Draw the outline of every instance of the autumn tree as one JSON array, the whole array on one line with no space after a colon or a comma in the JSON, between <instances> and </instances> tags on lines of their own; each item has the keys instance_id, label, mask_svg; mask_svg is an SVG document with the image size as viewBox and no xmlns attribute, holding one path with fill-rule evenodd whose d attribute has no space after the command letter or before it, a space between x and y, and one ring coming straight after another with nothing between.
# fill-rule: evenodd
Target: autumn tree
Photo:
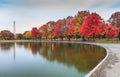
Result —
<instances>
[{"instance_id":1,"label":"autumn tree","mask_svg":"<svg viewBox=\"0 0 120 77\"><path fill-rule=\"evenodd\" d=\"M25 36L27 39L31 39L32 37L31 31L27 31L25 35Z\"/></svg>"},{"instance_id":2,"label":"autumn tree","mask_svg":"<svg viewBox=\"0 0 120 77\"><path fill-rule=\"evenodd\" d=\"M108 25L106 29L106 33L109 38L117 37L118 33L118 28L112 25Z\"/></svg>"},{"instance_id":3,"label":"autumn tree","mask_svg":"<svg viewBox=\"0 0 120 77\"><path fill-rule=\"evenodd\" d=\"M120 12L116 12L112 14L108 21L111 22L109 23L115 26L120 28Z\"/></svg>"},{"instance_id":4,"label":"autumn tree","mask_svg":"<svg viewBox=\"0 0 120 77\"><path fill-rule=\"evenodd\" d=\"M65 39L68 35L68 26L69 26L67 22L65 21L69 18L67 16L66 20L65 17L62 22L62 26L61 26L63 30L61 31L63 32L62 35ZM72 18L72 17L71 16L71 18ZM71 19L70 18L70 20L71 20Z\"/></svg>"},{"instance_id":5,"label":"autumn tree","mask_svg":"<svg viewBox=\"0 0 120 77\"><path fill-rule=\"evenodd\" d=\"M50 21L47 23L48 29L48 31L50 35L51 41L52 39L52 34L55 26L55 22L54 21Z\"/></svg>"},{"instance_id":6,"label":"autumn tree","mask_svg":"<svg viewBox=\"0 0 120 77\"><path fill-rule=\"evenodd\" d=\"M49 34L48 27L48 26L49 25L46 24L42 25L39 29L40 33L41 32L43 39L45 37L47 41L47 39Z\"/></svg>"},{"instance_id":7,"label":"autumn tree","mask_svg":"<svg viewBox=\"0 0 120 77\"><path fill-rule=\"evenodd\" d=\"M77 15L74 16L73 21L75 22L74 26L75 24L74 29L74 33L76 37L76 39L79 35L79 29L82 25L87 16L89 15L89 11L78 11Z\"/></svg>"},{"instance_id":8,"label":"autumn tree","mask_svg":"<svg viewBox=\"0 0 120 77\"><path fill-rule=\"evenodd\" d=\"M64 29L66 34L65 34L68 39L69 41L71 37L72 37L74 33L74 25L72 21L73 21L73 17L72 16L68 16L65 20L65 29Z\"/></svg>"},{"instance_id":9,"label":"autumn tree","mask_svg":"<svg viewBox=\"0 0 120 77\"><path fill-rule=\"evenodd\" d=\"M70 38L74 35L74 32L75 22L71 20L71 21L68 27L68 34L67 32L68 36L68 38L70 42Z\"/></svg>"},{"instance_id":10,"label":"autumn tree","mask_svg":"<svg viewBox=\"0 0 120 77\"><path fill-rule=\"evenodd\" d=\"M100 32L98 35L99 39L102 38L106 38L106 33L108 24L104 22L100 23L99 22L99 27L98 25Z\"/></svg>"},{"instance_id":11,"label":"autumn tree","mask_svg":"<svg viewBox=\"0 0 120 77\"><path fill-rule=\"evenodd\" d=\"M26 34L28 31L25 31L23 34L24 39L27 39Z\"/></svg>"},{"instance_id":12,"label":"autumn tree","mask_svg":"<svg viewBox=\"0 0 120 77\"><path fill-rule=\"evenodd\" d=\"M2 30L0 34L1 39L7 40L11 40L14 39L14 34L8 30Z\"/></svg>"},{"instance_id":13,"label":"autumn tree","mask_svg":"<svg viewBox=\"0 0 120 77\"><path fill-rule=\"evenodd\" d=\"M55 25L52 35L54 38L58 38L60 34L60 20L56 22Z\"/></svg>"},{"instance_id":14,"label":"autumn tree","mask_svg":"<svg viewBox=\"0 0 120 77\"><path fill-rule=\"evenodd\" d=\"M23 39L23 34L19 33L17 34L16 35L16 39L20 39L19 40Z\"/></svg>"},{"instance_id":15,"label":"autumn tree","mask_svg":"<svg viewBox=\"0 0 120 77\"><path fill-rule=\"evenodd\" d=\"M40 34L39 30L35 27L33 27L31 32L32 36L33 39L37 39L40 35Z\"/></svg>"},{"instance_id":16,"label":"autumn tree","mask_svg":"<svg viewBox=\"0 0 120 77\"><path fill-rule=\"evenodd\" d=\"M24 38L27 39L31 39L32 37L31 31L25 31L23 34Z\"/></svg>"},{"instance_id":17,"label":"autumn tree","mask_svg":"<svg viewBox=\"0 0 120 77\"><path fill-rule=\"evenodd\" d=\"M93 41L95 37L95 36L99 34L100 34L101 31L100 26L101 22L102 24L102 20L101 15L100 17L97 13L93 13L89 15L88 15L84 22L83 22L82 26L79 30L79 31L82 36L93 37Z\"/></svg>"},{"instance_id":18,"label":"autumn tree","mask_svg":"<svg viewBox=\"0 0 120 77\"><path fill-rule=\"evenodd\" d=\"M53 33L54 38L57 38L55 37L59 38L58 37L61 38L62 41L65 35L66 36L67 33L66 28L67 28L65 22L65 20L63 18L62 20L58 20L55 24L55 27Z\"/></svg>"}]
</instances>

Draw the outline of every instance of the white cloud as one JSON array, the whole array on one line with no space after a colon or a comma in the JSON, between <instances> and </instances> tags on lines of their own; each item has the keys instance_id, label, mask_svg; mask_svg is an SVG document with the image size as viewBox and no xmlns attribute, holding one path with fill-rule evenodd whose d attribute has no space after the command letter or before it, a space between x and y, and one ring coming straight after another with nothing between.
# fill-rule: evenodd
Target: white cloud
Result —
<instances>
[{"instance_id":1,"label":"white cloud","mask_svg":"<svg viewBox=\"0 0 120 77\"><path fill-rule=\"evenodd\" d=\"M37 27L51 20L55 20L56 21L57 19L64 18L70 15L74 16L77 12L77 11L86 10L90 10L90 12L95 12L99 13L106 21L109 18L112 13L119 10L119 8L114 9L112 8L108 8L112 5L118 2L118 0L86 0L11 0L12 2L9 1L8 3L4 4L4 6L0 7L0 25L5 25L4 27L0 27L0 30L5 29L10 29L12 32L12 27L8 27L8 26L13 24L12 23L15 19L17 27L17 32L23 32L30 29L34 26L38 26Z\"/></svg>"}]
</instances>

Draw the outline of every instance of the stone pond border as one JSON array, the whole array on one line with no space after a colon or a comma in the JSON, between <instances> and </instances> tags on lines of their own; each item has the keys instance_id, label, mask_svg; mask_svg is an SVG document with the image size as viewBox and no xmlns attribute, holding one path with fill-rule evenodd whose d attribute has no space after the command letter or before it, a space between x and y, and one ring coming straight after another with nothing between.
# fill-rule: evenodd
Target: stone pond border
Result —
<instances>
[{"instance_id":1,"label":"stone pond border","mask_svg":"<svg viewBox=\"0 0 120 77\"><path fill-rule=\"evenodd\" d=\"M109 59L110 53L111 50L107 47L103 46L102 44L94 43L82 43L85 44L89 44L99 46L105 49L106 51L106 55L104 59L90 71L85 77L105 77L105 71L103 71L104 68L107 67L108 63L109 64L110 57Z\"/></svg>"}]
</instances>

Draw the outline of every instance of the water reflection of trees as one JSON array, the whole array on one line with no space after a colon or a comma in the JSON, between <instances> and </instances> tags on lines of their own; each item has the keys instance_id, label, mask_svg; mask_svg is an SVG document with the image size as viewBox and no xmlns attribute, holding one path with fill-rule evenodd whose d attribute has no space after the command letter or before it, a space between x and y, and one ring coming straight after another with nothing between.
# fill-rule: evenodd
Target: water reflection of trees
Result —
<instances>
[{"instance_id":1,"label":"water reflection of trees","mask_svg":"<svg viewBox=\"0 0 120 77\"><path fill-rule=\"evenodd\" d=\"M50 61L56 61L64 64L68 66L74 66L78 71L83 72L87 72L89 71L97 65L95 64L97 64L104 58L105 54L104 49L100 47L91 45L87 45L75 44L67 43L69 44L59 43L39 43L35 42L37 43L33 42L35 43L24 43L24 47L27 49L31 50L33 55L38 54L39 54L45 58Z\"/></svg>"},{"instance_id":2,"label":"water reflection of trees","mask_svg":"<svg viewBox=\"0 0 120 77\"><path fill-rule=\"evenodd\" d=\"M12 47L14 46L14 43L0 43L0 49L4 51L9 51L11 48Z\"/></svg>"},{"instance_id":3,"label":"water reflection of trees","mask_svg":"<svg viewBox=\"0 0 120 77\"><path fill-rule=\"evenodd\" d=\"M85 45L77 44L65 43L67 44L61 43L45 43L47 42L43 43L33 42L29 43L27 42L25 43L17 43L18 48L19 47L24 46L24 48L29 50L32 51L33 56L34 55L38 54L42 56L47 59L47 60L53 62L51 61L56 61L60 63L62 63L68 66L74 66L78 71L83 72L87 72L89 71L97 65L95 64L97 64L104 58L105 54L104 49L100 47L91 45ZM0 43L0 49L3 51L9 51L14 45L14 43Z\"/></svg>"}]
</instances>

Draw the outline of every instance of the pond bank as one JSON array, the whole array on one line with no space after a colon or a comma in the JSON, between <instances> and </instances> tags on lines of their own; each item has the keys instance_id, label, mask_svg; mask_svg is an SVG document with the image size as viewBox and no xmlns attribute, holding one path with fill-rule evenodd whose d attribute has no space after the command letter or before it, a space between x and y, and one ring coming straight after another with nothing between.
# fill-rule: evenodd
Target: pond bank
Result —
<instances>
[{"instance_id":1,"label":"pond bank","mask_svg":"<svg viewBox=\"0 0 120 77\"><path fill-rule=\"evenodd\" d=\"M119 73L120 69L120 44L107 44L93 43L88 43L91 44L98 45L104 47L107 51L108 55L104 61L105 62L103 62L99 65L98 63L99 67L98 65L97 68L93 69L95 71L91 72L93 73L88 76L85 77L120 77L120 71Z\"/></svg>"},{"instance_id":2,"label":"pond bank","mask_svg":"<svg viewBox=\"0 0 120 77\"><path fill-rule=\"evenodd\" d=\"M105 71L105 75L107 75L104 77L120 77L120 71L119 73L120 69L120 44L101 44L104 46L109 48L110 50L109 54L110 53L111 53L109 59L110 57L109 63L106 68L102 69Z\"/></svg>"}]
</instances>

